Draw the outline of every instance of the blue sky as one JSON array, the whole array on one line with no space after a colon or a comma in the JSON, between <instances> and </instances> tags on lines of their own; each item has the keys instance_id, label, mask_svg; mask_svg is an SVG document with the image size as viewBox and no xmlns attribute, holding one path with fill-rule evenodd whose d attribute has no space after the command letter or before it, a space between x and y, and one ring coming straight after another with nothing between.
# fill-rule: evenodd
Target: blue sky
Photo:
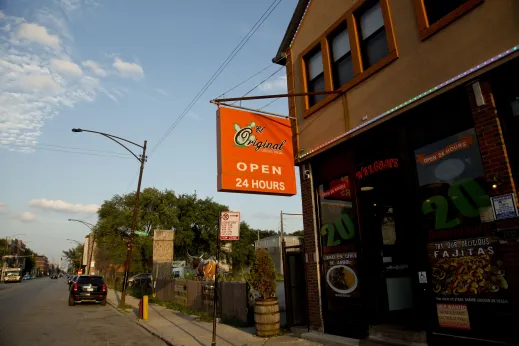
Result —
<instances>
[{"instance_id":1,"label":"blue sky","mask_svg":"<svg viewBox=\"0 0 519 346\"><path fill-rule=\"evenodd\" d=\"M272 0L183 1L67 0L0 0L0 160L2 167L0 186L0 237L23 233L29 247L58 261L62 251L73 246L66 238L82 240L89 230L80 224L67 222L68 217L95 223L97 207L115 194L123 194L136 189L138 162L124 153L124 149L100 136L69 131L74 127L103 131L141 143L146 139L152 149L194 97L269 6ZM217 193L216 188L216 107L207 102L271 64L298 0L283 0L188 114L149 158L144 173L143 186L174 190L178 193L196 193L201 197L209 196L233 209L242 211L242 219L258 229L280 229L279 211L301 213L301 196L285 197ZM251 93L262 94L286 92L285 74L283 69ZM227 96L241 96L279 68L273 64L265 71ZM303 227L301 217L285 217L285 230L289 233ZM280 99L264 110L287 115L287 99ZM261 108L270 100L242 102L244 107Z\"/></svg>"}]
</instances>

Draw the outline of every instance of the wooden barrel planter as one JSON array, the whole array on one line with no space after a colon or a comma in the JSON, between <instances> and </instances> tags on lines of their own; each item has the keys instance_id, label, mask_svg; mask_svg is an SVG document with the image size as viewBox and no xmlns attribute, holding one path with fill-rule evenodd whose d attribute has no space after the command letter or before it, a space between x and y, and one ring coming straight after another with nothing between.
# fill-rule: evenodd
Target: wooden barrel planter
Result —
<instances>
[{"instance_id":1,"label":"wooden barrel planter","mask_svg":"<svg viewBox=\"0 0 519 346\"><path fill-rule=\"evenodd\" d=\"M277 298L269 298L265 299L256 299L255 303L254 316L257 333L258 336L263 337L270 337L275 335L279 333L280 327L280 314L278 302Z\"/></svg>"}]
</instances>

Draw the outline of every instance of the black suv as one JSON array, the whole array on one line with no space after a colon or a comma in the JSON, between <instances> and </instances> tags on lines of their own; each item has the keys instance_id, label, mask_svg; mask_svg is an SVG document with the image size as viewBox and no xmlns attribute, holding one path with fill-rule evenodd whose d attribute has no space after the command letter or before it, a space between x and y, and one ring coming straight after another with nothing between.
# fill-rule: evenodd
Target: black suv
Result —
<instances>
[{"instance_id":1,"label":"black suv","mask_svg":"<svg viewBox=\"0 0 519 346\"><path fill-rule=\"evenodd\" d=\"M101 305L106 305L107 287L102 276L96 276L80 275L72 284L70 288L69 297L68 302L69 306L73 306L77 303L87 302L98 303Z\"/></svg>"}]
</instances>

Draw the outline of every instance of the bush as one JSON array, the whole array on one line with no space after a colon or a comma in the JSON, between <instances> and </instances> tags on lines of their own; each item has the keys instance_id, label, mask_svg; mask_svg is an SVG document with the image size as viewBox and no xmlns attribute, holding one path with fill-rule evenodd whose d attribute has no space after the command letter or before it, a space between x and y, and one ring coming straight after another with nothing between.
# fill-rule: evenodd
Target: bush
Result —
<instances>
[{"instance_id":1,"label":"bush","mask_svg":"<svg viewBox=\"0 0 519 346\"><path fill-rule=\"evenodd\" d=\"M277 285L275 267L272 259L265 249L257 249L256 252L255 260L250 270L250 284L259 294L261 299L275 297Z\"/></svg>"}]
</instances>

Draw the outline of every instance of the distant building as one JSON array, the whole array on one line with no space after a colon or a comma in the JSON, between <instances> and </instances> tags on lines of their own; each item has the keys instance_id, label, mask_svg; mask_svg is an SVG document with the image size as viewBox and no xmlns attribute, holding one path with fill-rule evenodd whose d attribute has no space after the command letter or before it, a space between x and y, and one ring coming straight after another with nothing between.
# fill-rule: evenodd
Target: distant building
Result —
<instances>
[{"instance_id":1,"label":"distant building","mask_svg":"<svg viewBox=\"0 0 519 346\"><path fill-rule=\"evenodd\" d=\"M255 241L255 249L262 248L266 249L269 254L273 260L277 273L283 274L283 270L281 250L281 241L280 236L276 235L277 236L272 236L261 239L259 241ZM284 236L285 244L287 246L292 246L299 245L301 241L299 236L293 236L287 235L289 236Z\"/></svg>"},{"instance_id":2,"label":"distant building","mask_svg":"<svg viewBox=\"0 0 519 346\"><path fill-rule=\"evenodd\" d=\"M45 256L35 256L35 259L37 271L38 275L46 275L47 272L48 274L49 268L48 258Z\"/></svg>"}]
</instances>

